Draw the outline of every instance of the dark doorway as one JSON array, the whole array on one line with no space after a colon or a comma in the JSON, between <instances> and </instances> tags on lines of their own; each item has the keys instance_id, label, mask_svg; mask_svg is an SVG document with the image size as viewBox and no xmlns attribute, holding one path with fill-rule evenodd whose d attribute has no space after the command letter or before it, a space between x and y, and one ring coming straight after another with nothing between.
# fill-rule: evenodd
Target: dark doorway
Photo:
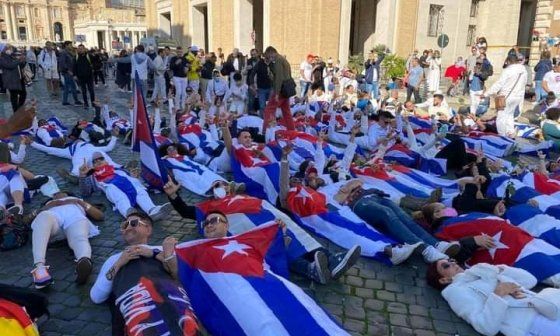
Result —
<instances>
[{"instance_id":1,"label":"dark doorway","mask_svg":"<svg viewBox=\"0 0 560 336\"><path fill-rule=\"evenodd\" d=\"M263 50L263 0L252 0L253 6L253 16L252 14L253 20L254 40L255 48L261 51Z\"/></svg>"},{"instance_id":2,"label":"dark doorway","mask_svg":"<svg viewBox=\"0 0 560 336\"><path fill-rule=\"evenodd\" d=\"M367 40L375 33L376 27L376 20L378 0L353 0L352 3L351 17L350 34L350 55L364 54L365 48L372 48L375 46L371 45L365 46Z\"/></svg>"},{"instance_id":3,"label":"dark doorway","mask_svg":"<svg viewBox=\"0 0 560 336\"><path fill-rule=\"evenodd\" d=\"M55 22L54 25L54 33L55 39L58 43L59 42L64 40L63 28L63 25L59 22Z\"/></svg>"},{"instance_id":4,"label":"dark doorway","mask_svg":"<svg viewBox=\"0 0 560 336\"><path fill-rule=\"evenodd\" d=\"M97 35L98 47L104 49L106 49L105 42L105 35L103 31L97 31Z\"/></svg>"},{"instance_id":5,"label":"dark doorway","mask_svg":"<svg viewBox=\"0 0 560 336\"><path fill-rule=\"evenodd\" d=\"M537 0L523 0L521 3L519 24L517 44L520 48L520 52L524 54L527 60L530 54L530 49L532 41L532 35L534 24L534 20L536 12L537 4Z\"/></svg>"}]
</instances>

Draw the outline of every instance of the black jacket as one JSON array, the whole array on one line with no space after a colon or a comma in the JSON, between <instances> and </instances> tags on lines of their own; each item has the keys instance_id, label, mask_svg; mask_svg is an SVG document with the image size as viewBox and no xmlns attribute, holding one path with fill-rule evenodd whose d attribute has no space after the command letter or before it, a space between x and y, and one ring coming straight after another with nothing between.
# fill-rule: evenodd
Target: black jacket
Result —
<instances>
[{"instance_id":1,"label":"black jacket","mask_svg":"<svg viewBox=\"0 0 560 336\"><path fill-rule=\"evenodd\" d=\"M25 61L19 61L16 57L12 55L2 54L0 57L0 67L2 71L2 78L3 84L5 89L10 90L24 90L25 86L22 77L21 70L25 65Z\"/></svg>"},{"instance_id":2,"label":"black jacket","mask_svg":"<svg viewBox=\"0 0 560 336\"><path fill-rule=\"evenodd\" d=\"M85 79L92 78L93 74L93 69L90 55L86 53L87 54L78 54L75 59L74 70L74 75L81 79Z\"/></svg>"},{"instance_id":3,"label":"black jacket","mask_svg":"<svg viewBox=\"0 0 560 336\"><path fill-rule=\"evenodd\" d=\"M253 75L251 77L251 83L252 85L255 81L258 89L271 89L273 84L271 76L272 72L269 70L269 66L261 58L257 63L254 69Z\"/></svg>"},{"instance_id":4,"label":"black jacket","mask_svg":"<svg viewBox=\"0 0 560 336\"><path fill-rule=\"evenodd\" d=\"M169 63L169 67L172 72L174 77L178 77L185 78L187 75L187 71L190 65L186 58L181 56L176 56L171 59Z\"/></svg>"},{"instance_id":5,"label":"black jacket","mask_svg":"<svg viewBox=\"0 0 560 336\"><path fill-rule=\"evenodd\" d=\"M174 209L178 212L181 217L188 219L196 220L196 208L185 203L179 195L177 195L177 197L173 199L169 198L169 200Z\"/></svg>"}]
</instances>

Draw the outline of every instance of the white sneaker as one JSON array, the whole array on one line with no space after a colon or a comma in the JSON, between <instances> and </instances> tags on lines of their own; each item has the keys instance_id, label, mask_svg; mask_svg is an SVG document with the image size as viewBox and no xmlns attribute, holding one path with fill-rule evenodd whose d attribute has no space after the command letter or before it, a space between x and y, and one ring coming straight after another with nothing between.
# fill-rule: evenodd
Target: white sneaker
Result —
<instances>
[{"instance_id":1,"label":"white sneaker","mask_svg":"<svg viewBox=\"0 0 560 336\"><path fill-rule=\"evenodd\" d=\"M422 251L422 255L426 263L432 263L442 259L448 259L448 256L444 254L434 247L429 245L427 245L425 249Z\"/></svg>"},{"instance_id":2,"label":"white sneaker","mask_svg":"<svg viewBox=\"0 0 560 336\"><path fill-rule=\"evenodd\" d=\"M461 245L457 242L451 242L439 241L435 246L436 249L442 253L443 253L450 257L454 257L460 250L461 249Z\"/></svg>"},{"instance_id":3,"label":"white sneaker","mask_svg":"<svg viewBox=\"0 0 560 336\"><path fill-rule=\"evenodd\" d=\"M154 222L164 218L170 214L172 207L170 203L169 202L162 205L153 208L147 213Z\"/></svg>"},{"instance_id":4,"label":"white sneaker","mask_svg":"<svg viewBox=\"0 0 560 336\"><path fill-rule=\"evenodd\" d=\"M411 245L407 244L395 246L391 248L391 254L390 261L391 261L393 265L398 265L402 263L407 260L422 243L418 241L418 243Z\"/></svg>"}]
</instances>

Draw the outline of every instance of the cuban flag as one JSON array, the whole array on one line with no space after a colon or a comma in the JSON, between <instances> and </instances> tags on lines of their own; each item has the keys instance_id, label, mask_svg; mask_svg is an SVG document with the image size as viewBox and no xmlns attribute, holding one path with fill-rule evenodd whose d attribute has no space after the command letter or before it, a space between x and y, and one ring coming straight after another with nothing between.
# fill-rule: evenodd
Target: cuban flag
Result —
<instances>
[{"instance_id":1,"label":"cuban flag","mask_svg":"<svg viewBox=\"0 0 560 336\"><path fill-rule=\"evenodd\" d=\"M527 204L521 204L509 208L506 213L506 217L512 224L517 226L532 235L533 237L541 239L556 247L560 247L560 220L546 214L537 208Z\"/></svg>"},{"instance_id":2,"label":"cuban flag","mask_svg":"<svg viewBox=\"0 0 560 336\"><path fill-rule=\"evenodd\" d=\"M411 186L428 194L437 188L441 188L444 199L455 197L459 191L459 187L456 181L445 179L414 169L401 165L392 165L392 169L390 175L394 176L396 180L406 185Z\"/></svg>"},{"instance_id":3,"label":"cuban flag","mask_svg":"<svg viewBox=\"0 0 560 336\"><path fill-rule=\"evenodd\" d=\"M356 177L363 181L365 185L364 189L371 187L381 190L389 195L390 199L394 202L398 204L401 198L407 195L426 198L429 197L429 192L420 190L406 184L399 182L396 178L385 171L383 167L375 169L369 166L363 167L351 166L351 173Z\"/></svg>"},{"instance_id":4,"label":"cuban flag","mask_svg":"<svg viewBox=\"0 0 560 336\"><path fill-rule=\"evenodd\" d=\"M281 231L275 223L262 225L242 234L225 238L206 240L198 240L179 244L176 248L179 278L190 297L195 313L211 335L256 335L260 336L309 335L348 335L333 318L300 288L286 279L287 273L287 266Z\"/></svg>"},{"instance_id":5,"label":"cuban flag","mask_svg":"<svg viewBox=\"0 0 560 336\"><path fill-rule=\"evenodd\" d=\"M432 131L432 124L430 119L424 119L417 117L413 116L409 116L409 124L410 122L412 128L415 132L415 134L417 130L420 130L424 132L431 133Z\"/></svg>"},{"instance_id":6,"label":"cuban flag","mask_svg":"<svg viewBox=\"0 0 560 336\"><path fill-rule=\"evenodd\" d=\"M516 152L519 154L529 155L534 156L538 156L538 151L548 154L551 149L555 146L553 141L547 140L549 141L540 141L535 144L524 141L518 141L516 144Z\"/></svg>"},{"instance_id":7,"label":"cuban flag","mask_svg":"<svg viewBox=\"0 0 560 336\"><path fill-rule=\"evenodd\" d=\"M499 175L501 176L494 177L487 190L487 197L500 198L505 197L506 191L510 184L514 192L510 196L513 201L519 203L526 203L531 200L538 202L538 208L547 214L559 219L560 219L560 200L557 198L549 195L543 194L531 187L523 183L520 179L506 175Z\"/></svg>"},{"instance_id":8,"label":"cuban flag","mask_svg":"<svg viewBox=\"0 0 560 336\"><path fill-rule=\"evenodd\" d=\"M517 129L517 133L516 136L518 137L530 139L539 139L540 135L540 128L536 126L522 123L515 123L515 128Z\"/></svg>"},{"instance_id":9,"label":"cuban flag","mask_svg":"<svg viewBox=\"0 0 560 336\"><path fill-rule=\"evenodd\" d=\"M499 135L486 133L478 131L471 131L468 135L461 137L468 147L472 149L481 148L487 153L497 157L502 157L511 154L515 145L515 141Z\"/></svg>"},{"instance_id":10,"label":"cuban flag","mask_svg":"<svg viewBox=\"0 0 560 336\"><path fill-rule=\"evenodd\" d=\"M384 248L389 245L396 244L394 241L367 224L351 211L350 207L344 207L336 210L327 208L326 197L322 194L304 186L299 186L296 188L291 188L288 194L287 199L288 206L296 222L315 234L319 235L344 248L349 249L356 245L361 245L362 256L374 258L387 264L391 264L388 258L384 253Z\"/></svg>"},{"instance_id":11,"label":"cuban flag","mask_svg":"<svg viewBox=\"0 0 560 336\"><path fill-rule=\"evenodd\" d=\"M482 263L497 265L503 264L524 269L536 277L538 281L542 281L550 277L560 273L560 249L548 243L541 239L535 238L521 228L510 224L501 218L480 213L472 213L467 215L446 219L434 235L440 239L448 241L455 241L467 237L471 237L485 233L494 239L495 247L491 249L477 249L468 262L471 265Z\"/></svg>"},{"instance_id":12,"label":"cuban flag","mask_svg":"<svg viewBox=\"0 0 560 336\"><path fill-rule=\"evenodd\" d=\"M283 220L287 227L287 233L292 239L287 251L289 258L294 259L322 247L319 243L290 218L267 201L245 195L236 195L232 196L228 196L222 199L212 199L196 204L196 216L199 227L202 233L202 223L208 213L213 210L218 209L228 217L229 227L229 234L234 235L240 234L259 226L270 222L279 219Z\"/></svg>"},{"instance_id":13,"label":"cuban flag","mask_svg":"<svg viewBox=\"0 0 560 336\"><path fill-rule=\"evenodd\" d=\"M422 155L414 151L402 144L395 144L389 148L384 156L384 160L388 162L394 161L402 165L409 167L415 167L424 172L440 176L446 174L447 170L447 159L432 158Z\"/></svg>"},{"instance_id":14,"label":"cuban flag","mask_svg":"<svg viewBox=\"0 0 560 336\"><path fill-rule=\"evenodd\" d=\"M236 182L245 183L247 193L252 196L263 199L266 199L273 204L276 204L279 192L280 178L280 162L273 162L263 154L257 153L257 151L261 151L265 148L256 148L248 149L238 144L236 139L233 139L233 155L231 155L231 165L234 178Z\"/></svg>"},{"instance_id":15,"label":"cuban flag","mask_svg":"<svg viewBox=\"0 0 560 336\"><path fill-rule=\"evenodd\" d=\"M162 190L164 185L168 180L167 172L163 167L152 131L144 99L141 88L142 84L136 72L135 75L135 88L134 99L133 122L134 127L132 137L133 151L140 152L141 170L141 175L150 188Z\"/></svg>"},{"instance_id":16,"label":"cuban flag","mask_svg":"<svg viewBox=\"0 0 560 336\"><path fill-rule=\"evenodd\" d=\"M550 195L560 199L560 181L556 179L551 179L545 174L538 172L526 172L516 177L526 185L534 189L542 194Z\"/></svg>"}]
</instances>

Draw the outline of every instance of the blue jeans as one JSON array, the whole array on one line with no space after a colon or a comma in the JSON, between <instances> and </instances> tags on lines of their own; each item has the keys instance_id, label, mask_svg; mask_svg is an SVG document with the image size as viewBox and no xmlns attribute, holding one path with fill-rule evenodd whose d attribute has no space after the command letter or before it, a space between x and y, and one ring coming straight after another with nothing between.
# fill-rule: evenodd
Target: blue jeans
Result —
<instances>
[{"instance_id":1,"label":"blue jeans","mask_svg":"<svg viewBox=\"0 0 560 336\"><path fill-rule=\"evenodd\" d=\"M542 80L538 80L536 81L535 82L535 90L536 100L537 104L539 102L547 96L547 94L544 90L542 86Z\"/></svg>"},{"instance_id":2,"label":"blue jeans","mask_svg":"<svg viewBox=\"0 0 560 336\"><path fill-rule=\"evenodd\" d=\"M407 214L396 204L389 199L370 194L369 196L363 197L354 204L353 211L362 219L370 225L377 227L382 231L388 234L398 241L403 243L414 244L419 242L423 242L433 246L438 242L434 237L413 221L411 217Z\"/></svg>"},{"instance_id":3,"label":"blue jeans","mask_svg":"<svg viewBox=\"0 0 560 336\"><path fill-rule=\"evenodd\" d=\"M371 97L377 100L379 97L379 84L378 82L374 82L372 83L367 83L366 86L366 90L369 94L370 92Z\"/></svg>"},{"instance_id":4,"label":"blue jeans","mask_svg":"<svg viewBox=\"0 0 560 336\"><path fill-rule=\"evenodd\" d=\"M67 73L63 73L65 74L62 74L64 78L64 88L62 98L62 103L64 104L68 103L68 94L71 92L73 96L74 100L75 103L79 101L77 94L77 91L76 84L73 77Z\"/></svg>"},{"instance_id":5,"label":"blue jeans","mask_svg":"<svg viewBox=\"0 0 560 336\"><path fill-rule=\"evenodd\" d=\"M257 94L259 101L259 110L261 115L263 115L267 100L269 99L271 91L271 88L265 89L258 88L257 93Z\"/></svg>"},{"instance_id":6,"label":"blue jeans","mask_svg":"<svg viewBox=\"0 0 560 336\"><path fill-rule=\"evenodd\" d=\"M311 86L311 83L306 81L300 80L300 96L303 98L307 95L308 91Z\"/></svg>"}]
</instances>

